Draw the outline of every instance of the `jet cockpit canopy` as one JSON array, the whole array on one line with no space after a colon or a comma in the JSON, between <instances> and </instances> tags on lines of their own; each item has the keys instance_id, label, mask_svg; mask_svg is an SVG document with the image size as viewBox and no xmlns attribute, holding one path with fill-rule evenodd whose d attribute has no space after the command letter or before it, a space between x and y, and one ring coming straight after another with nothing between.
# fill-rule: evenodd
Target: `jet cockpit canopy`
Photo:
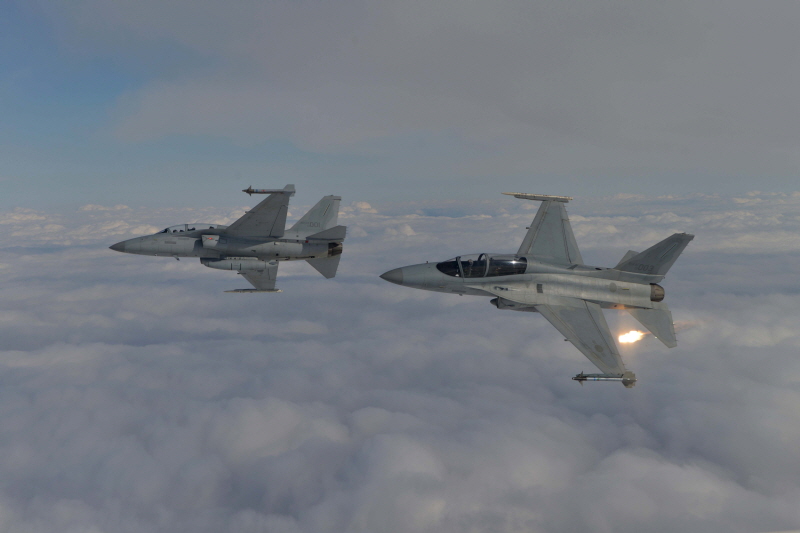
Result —
<instances>
[{"instance_id":1,"label":"jet cockpit canopy","mask_svg":"<svg viewBox=\"0 0 800 533\"><path fill-rule=\"evenodd\" d=\"M167 228L157 233L166 233L170 234L175 233L184 233L193 231L197 230L214 229L217 225L203 224L179 224Z\"/></svg>"},{"instance_id":2,"label":"jet cockpit canopy","mask_svg":"<svg viewBox=\"0 0 800 533\"><path fill-rule=\"evenodd\" d=\"M469 278L492 277L519 274L524 274L527 267L527 262L525 258L506 254L495 254L491 255L483 253L459 256L437 264L436 266L439 271L449 276Z\"/></svg>"}]
</instances>

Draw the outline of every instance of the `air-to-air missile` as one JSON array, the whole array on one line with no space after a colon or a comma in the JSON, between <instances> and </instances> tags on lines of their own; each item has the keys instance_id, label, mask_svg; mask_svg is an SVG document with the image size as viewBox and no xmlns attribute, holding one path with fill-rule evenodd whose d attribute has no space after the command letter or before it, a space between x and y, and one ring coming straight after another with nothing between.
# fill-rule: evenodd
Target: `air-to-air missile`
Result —
<instances>
[{"instance_id":1,"label":"air-to-air missile","mask_svg":"<svg viewBox=\"0 0 800 533\"><path fill-rule=\"evenodd\" d=\"M285 192L281 189L255 189L250 186L246 189L242 190L242 192L246 193L251 196L254 194L267 194L280 193Z\"/></svg>"},{"instance_id":2,"label":"air-to-air missile","mask_svg":"<svg viewBox=\"0 0 800 533\"><path fill-rule=\"evenodd\" d=\"M620 382L628 388L632 387L635 383L636 379L633 373L628 371L620 375L598 374L589 374L581 373L573 377L572 379L579 382L581 385L587 381L615 381Z\"/></svg>"}]
</instances>

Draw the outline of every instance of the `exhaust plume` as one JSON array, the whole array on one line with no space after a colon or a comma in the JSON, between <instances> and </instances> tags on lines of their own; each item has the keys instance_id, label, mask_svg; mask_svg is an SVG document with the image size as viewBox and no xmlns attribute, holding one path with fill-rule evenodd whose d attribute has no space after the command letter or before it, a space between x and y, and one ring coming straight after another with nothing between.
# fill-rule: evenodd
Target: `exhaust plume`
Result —
<instances>
[{"instance_id":1,"label":"exhaust plume","mask_svg":"<svg viewBox=\"0 0 800 533\"><path fill-rule=\"evenodd\" d=\"M636 342L642 339L642 338L648 333L636 330L632 330L627 333L623 334L618 337L620 343L631 343Z\"/></svg>"}]
</instances>

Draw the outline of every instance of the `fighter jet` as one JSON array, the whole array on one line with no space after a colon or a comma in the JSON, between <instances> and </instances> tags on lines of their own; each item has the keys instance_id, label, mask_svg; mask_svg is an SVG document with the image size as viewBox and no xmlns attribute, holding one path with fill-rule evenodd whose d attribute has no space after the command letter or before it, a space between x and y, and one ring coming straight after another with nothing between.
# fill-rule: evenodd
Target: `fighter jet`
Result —
<instances>
[{"instance_id":1,"label":"fighter jet","mask_svg":"<svg viewBox=\"0 0 800 533\"><path fill-rule=\"evenodd\" d=\"M626 310L666 346L671 348L677 345L671 313L664 301L665 292L659 283L694 236L686 233L676 233L642 252L628 251L614 268L606 268L584 265L564 206L572 197L503 192L516 198L542 202L532 224L516 254L479 254L459 256L442 262L412 265L388 271L380 276L386 281L419 289L464 295L493 296L491 303L499 309L540 313L603 373L597 374L579 374L572 378L581 383L588 381L619 381L629 389L636 383L635 373L626 369L601 309Z\"/></svg>"},{"instance_id":2,"label":"fighter jet","mask_svg":"<svg viewBox=\"0 0 800 533\"><path fill-rule=\"evenodd\" d=\"M289 200L295 193L294 185L290 184L281 189L251 189L251 193L270 195L229 226L197 223L171 226L155 234L130 239L114 244L110 248L116 251L136 254L175 257L198 257L203 265L214 269L238 271L255 289L237 289L224 292L248 293L259 292L282 292L275 287L279 261L305 260L326 278L334 278L338 267L347 228L337 224L340 196L325 196L289 229L285 229Z\"/></svg>"}]
</instances>

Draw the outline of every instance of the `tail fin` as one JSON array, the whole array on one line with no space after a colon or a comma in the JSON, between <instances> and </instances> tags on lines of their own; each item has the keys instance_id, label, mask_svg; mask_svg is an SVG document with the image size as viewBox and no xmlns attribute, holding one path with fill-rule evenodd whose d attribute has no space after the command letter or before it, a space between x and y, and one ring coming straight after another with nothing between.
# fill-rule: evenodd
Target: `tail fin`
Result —
<instances>
[{"instance_id":1,"label":"tail fin","mask_svg":"<svg viewBox=\"0 0 800 533\"><path fill-rule=\"evenodd\" d=\"M629 250L622 258L614 268L619 269L621 265L622 265L635 256L639 254L640 253L632 250Z\"/></svg>"},{"instance_id":2,"label":"tail fin","mask_svg":"<svg viewBox=\"0 0 800 533\"><path fill-rule=\"evenodd\" d=\"M316 269L321 274L328 279L333 278L336 274L341 256L342 255L334 255L336 256L312 259L307 259L306 262Z\"/></svg>"},{"instance_id":3,"label":"tail fin","mask_svg":"<svg viewBox=\"0 0 800 533\"><path fill-rule=\"evenodd\" d=\"M686 233L676 233L644 251L629 258L627 254L614 269L622 271L663 277L668 271L694 236Z\"/></svg>"},{"instance_id":4,"label":"tail fin","mask_svg":"<svg viewBox=\"0 0 800 533\"><path fill-rule=\"evenodd\" d=\"M302 237L321 232L337 225L339 208L341 197L337 196L325 196L285 233L295 233Z\"/></svg>"},{"instance_id":5,"label":"tail fin","mask_svg":"<svg viewBox=\"0 0 800 533\"><path fill-rule=\"evenodd\" d=\"M677 342L671 313L666 304L660 303L654 303L655 307L652 309L627 309L628 312L666 346L670 348L677 346Z\"/></svg>"},{"instance_id":6,"label":"tail fin","mask_svg":"<svg viewBox=\"0 0 800 533\"><path fill-rule=\"evenodd\" d=\"M346 226L335 226L331 228L314 234L306 236L307 239L316 239L334 241L343 241L346 237Z\"/></svg>"}]
</instances>

